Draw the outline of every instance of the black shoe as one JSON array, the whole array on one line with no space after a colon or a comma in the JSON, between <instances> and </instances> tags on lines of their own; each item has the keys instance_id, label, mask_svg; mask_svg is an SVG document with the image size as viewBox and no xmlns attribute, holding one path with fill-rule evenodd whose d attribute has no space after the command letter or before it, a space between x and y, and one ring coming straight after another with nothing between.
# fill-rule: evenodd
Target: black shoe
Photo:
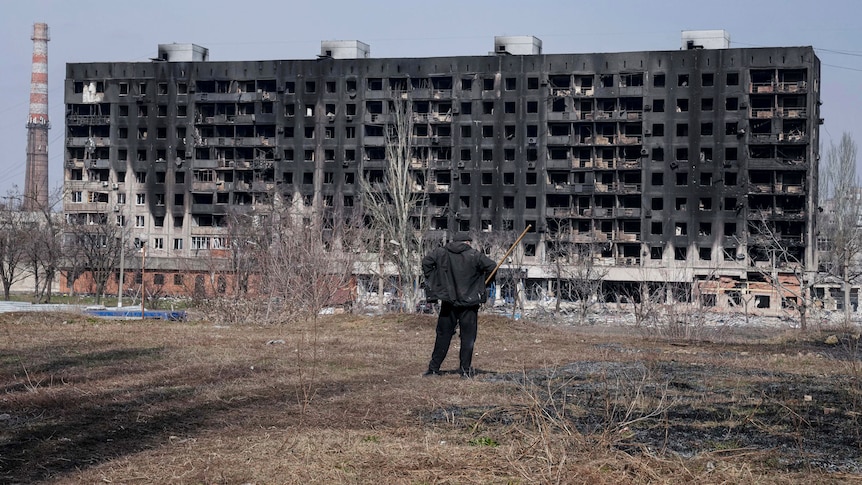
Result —
<instances>
[{"instance_id":1,"label":"black shoe","mask_svg":"<svg viewBox=\"0 0 862 485\"><path fill-rule=\"evenodd\" d=\"M430 377L439 376L443 374L438 370L435 370L429 369L421 376L425 377Z\"/></svg>"}]
</instances>

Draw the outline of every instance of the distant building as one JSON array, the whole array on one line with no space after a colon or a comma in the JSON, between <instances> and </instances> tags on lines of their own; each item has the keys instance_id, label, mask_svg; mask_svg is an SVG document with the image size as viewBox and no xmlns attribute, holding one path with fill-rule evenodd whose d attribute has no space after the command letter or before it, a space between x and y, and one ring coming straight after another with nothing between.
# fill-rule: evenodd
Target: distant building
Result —
<instances>
[{"instance_id":1,"label":"distant building","mask_svg":"<svg viewBox=\"0 0 862 485\"><path fill-rule=\"evenodd\" d=\"M769 280L782 271L797 274L816 270L814 245L820 113L820 63L812 47L731 48L725 31L686 31L681 50L547 55L536 37L497 37L490 55L420 58L371 58L369 45L356 41L324 41L319 57L303 60L207 61L208 51L197 46L162 46L153 62L68 63L66 89L65 215L82 224L127 221L136 235L149 241L147 272L169 281L194 269L195 257L223 247L222 225L229 210L254 211L274 190L311 205L349 211L360 208L358 177L380 178L385 164L384 126L390 118L389 102L396 94L411 99L414 121L412 144L417 161L417 190L428 191L431 236L453 231L517 231L533 225L521 248L529 287L553 292L551 258L560 245L583 246L606 271L604 296L611 300L643 280L679 284L708 305L737 306L746 298L763 311L779 310L791 297L770 287ZM776 236L792 260L776 260L772 239L763 236L763 227Z\"/></svg>"}]
</instances>

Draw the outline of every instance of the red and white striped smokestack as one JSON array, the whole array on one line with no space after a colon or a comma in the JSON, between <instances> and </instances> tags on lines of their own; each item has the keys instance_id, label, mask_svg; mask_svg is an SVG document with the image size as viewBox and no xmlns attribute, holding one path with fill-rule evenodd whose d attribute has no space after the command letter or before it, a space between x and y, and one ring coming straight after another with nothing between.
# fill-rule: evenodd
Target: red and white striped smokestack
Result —
<instances>
[{"instance_id":1,"label":"red and white striped smokestack","mask_svg":"<svg viewBox=\"0 0 862 485\"><path fill-rule=\"evenodd\" d=\"M48 47L49 35L47 23L35 23L32 38L33 46L29 116L27 126L28 136L24 199L23 203L26 210L36 210L46 208L48 201L48 130L50 126L48 116Z\"/></svg>"}]
</instances>

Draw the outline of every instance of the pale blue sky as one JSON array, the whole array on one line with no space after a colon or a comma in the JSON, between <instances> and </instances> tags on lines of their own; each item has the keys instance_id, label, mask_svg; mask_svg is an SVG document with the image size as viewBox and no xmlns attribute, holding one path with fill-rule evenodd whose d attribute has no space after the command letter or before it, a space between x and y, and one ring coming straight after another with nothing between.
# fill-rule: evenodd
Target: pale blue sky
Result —
<instances>
[{"instance_id":1,"label":"pale blue sky","mask_svg":"<svg viewBox=\"0 0 862 485\"><path fill-rule=\"evenodd\" d=\"M62 182L63 134L63 86L66 62L145 61L156 55L158 43L195 43L210 49L210 60L311 59L318 54L321 40L360 40L371 45L372 57L410 57L483 55L492 50L494 35L534 35L543 41L543 53L582 53L680 49L681 30L724 29L730 33L732 47L773 46L813 46L822 62L823 140L827 143L848 130L862 146L862 33L859 21L862 4L856 0L804 0L640 1L636 0L582 1L435 0L431 2L353 1L224 1L31 0L4 3L0 21L0 133L0 195L15 185L23 186L32 47L32 23L45 21L49 26L49 115L53 126L49 134L50 181L53 188Z\"/></svg>"}]
</instances>

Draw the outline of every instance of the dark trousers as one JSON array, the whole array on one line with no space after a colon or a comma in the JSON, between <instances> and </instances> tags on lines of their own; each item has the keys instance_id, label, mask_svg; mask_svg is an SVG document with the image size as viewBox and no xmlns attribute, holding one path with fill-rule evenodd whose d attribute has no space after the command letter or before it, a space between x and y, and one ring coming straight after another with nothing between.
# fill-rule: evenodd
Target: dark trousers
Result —
<instances>
[{"instance_id":1,"label":"dark trousers","mask_svg":"<svg viewBox=\"0 0 862 485\"><path fill-rule=\"evenodd\" d=\"M442 302L436 329L436 336L434 348L428 370L438 371L448 352L452 338L455 332L456 326L460 326L460 371L469 373L472 369L472 363L473 351L477 333L478 310L479 306L461 307L455 307L448 303Z\"/></svg>"}]
</instances>

